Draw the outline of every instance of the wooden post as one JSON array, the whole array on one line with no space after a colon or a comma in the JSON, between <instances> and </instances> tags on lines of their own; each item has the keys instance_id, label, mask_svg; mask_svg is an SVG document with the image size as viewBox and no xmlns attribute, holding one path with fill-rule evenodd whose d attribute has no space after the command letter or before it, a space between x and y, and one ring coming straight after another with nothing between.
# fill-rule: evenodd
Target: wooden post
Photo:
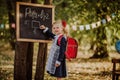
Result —
<instances>
[{"instance_id":1,"label":"wooden post","mask_svg":"<svg viewBox=\"0 0 120 80\"><path fill-rule=\"evenodd\" d=\"M36 71L35 76L35 80L44 80L44 74L46 61L47 51L47 43L39 43L39 47L37 59ZM50 5L52 1L53 0L45 0L45 2L43 2L47 5Z\"/></svg>"},{"instance_id":2,"label":"wooden post","mask_svg":"<svg viewBox=\"0 0 120 80\"><path fill-rule=\"evenodd\" d=\"M44 74L46 61L47 51L47 44L45 43L39 43L39 49L37 59L36 71L35 76L35 80L44 80Z\"/></svg>"},{"instance_id":3,"label":"wooden post","mask_svg":"<svg viewBox=\"0 0 120 80\"><path fill-rule=\"evenodd\" d=\"M32 69L33 55L33 43L27 42L16 42L15 58L14 63L14 80L32 80Z\"/></svg>"}]
</instances>

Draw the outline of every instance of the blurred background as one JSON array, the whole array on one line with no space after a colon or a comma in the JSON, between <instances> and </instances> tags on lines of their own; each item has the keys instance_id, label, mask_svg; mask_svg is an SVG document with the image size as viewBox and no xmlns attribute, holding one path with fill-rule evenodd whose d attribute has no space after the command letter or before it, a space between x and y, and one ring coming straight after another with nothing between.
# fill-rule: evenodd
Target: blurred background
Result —
<instances>
[{"instance_id":1,"label":"blurred background","mask_svg":"<svg viewBox=\"0 0 120 80\"><path fill-rule=\"evenodd\" d=\"M98 62L107 62L103 64L108 63L109 67L104 66L103 69L97 67L95 67L95 70L97 70L101 69L101 71L106 71L109 73L105 79L105 77L101 80L110 80L111 78L111 71L112 67L111 60L113 58L120 58L120 56L116 50L115 47L115 42L120 39L120 5L119 7L120 1L118 0L49 0L51 1L51 5L55 6L55 11L54 16L55 14L55 20L59 19L66 20L67 24L67 28L69 29L69 36L74 37L78 42L79 46L77 59L73 61L74 64L78 64L79 62L84 66L77 66L74 68L84 68L87 72L89 67L91 71L94 67L91 67L96 65L95 63L96 61L100 64L96 64L100 65L102 64ZM0 80L13 80L14 57L15 53L16 33L16 2L19 1L26 2L30 3L35 1L39 4L44 4L44 0L1 0L0 3ZM34 62L35 62L36 58L36 52L38 44L39 43L34 43L34 50L35 48L34 55ZM93 60L94 64L94 65L86 67L85 66L92 62ZM73 74L73 73L77 75L77 79L78 78L78 74L80 74L79 72L77 73L70 71L69 73ZM92 80L89 78L85 78L87 79L85 80ZM72 66L72 64L68 62L69 63L67 64ZM68 68L71 70L72 67ZM84 77L80 77L84 79L85 79ZM76 78L75 76L75 80L77 80ZM100 79L96 79L94 80L98 80ZM33 63L33 64L37 64L35 63ZM90 74L89 77L91 77ZM74 76L76 75L71 75Z\"/></svg>"}]
</instances>

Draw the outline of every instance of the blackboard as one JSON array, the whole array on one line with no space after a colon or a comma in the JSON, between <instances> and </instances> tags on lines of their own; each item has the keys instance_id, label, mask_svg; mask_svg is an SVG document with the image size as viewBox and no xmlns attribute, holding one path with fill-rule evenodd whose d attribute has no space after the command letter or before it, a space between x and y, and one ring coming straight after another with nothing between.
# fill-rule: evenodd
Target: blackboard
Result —
<instances>
[{"instance_id":1,"label":"blackboard","mask_svg":"<svg viewBox=\"0 0 120 80\"><path fill-rule=\"evenodd\" d=\"M16 33L17 41L21 41L34 42L47 42L51 41L49 37L47 35L43 34L42 30L39 29L40 24L41 25L44 25L50 29L51 31L53 20L54 22L54 6L48 5L44 5L29 3L19 2L15 3L17 4L16 7L17 7L16 10L16 19L17 17L16 26L17 26L16 29Z\"/></svg>"}]
</instances>

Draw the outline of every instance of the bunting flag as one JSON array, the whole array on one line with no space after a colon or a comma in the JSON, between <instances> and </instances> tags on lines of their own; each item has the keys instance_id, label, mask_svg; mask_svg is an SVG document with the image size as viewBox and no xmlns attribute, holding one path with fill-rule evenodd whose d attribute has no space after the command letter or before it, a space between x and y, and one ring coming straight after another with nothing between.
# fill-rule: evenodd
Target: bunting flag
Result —
<instances>
[{"instance_id":1,"label":"bunting flag","mask_svg":"<svg viewBox=\"0 0 120 80\"><path fill-rule=\"evenodd\" d=\"M106 19L102 19L102 24L106 24Z\"/></svg>"},{"instance_id":2,"label":"bunting flag","mask_svg":"<svg viewBox=\"0 0 120 80\"><path fill-rule=\"evenodd\" d=\"M4 28L4 24L2 24L1 23L0 28Z\"/></svg>"},{"instance_id":3,"label":"bunting flag","mask_svg":"<svg viewBox=\"0 0 120 80\"><path fill-rule=\"evenodd\" d=\"M96 23L93 23L91 24L92 28L96 28Z\"/></svg>"},{"instance_id":4,"label":"bunting flag","mask_svg":"<svg viewBox=\"0 0 120 80\"><path fill-rule=\"evenodd\" d=\"M5 29L9 29L9 24L5 24Z\"/></svg>"},{"instance_id":5,"label":"bunting flag","mask_svg":"<svg viewBox=\"0 0 120 80\"><path fill-rule=\"evenodd\" d=\"M84 30L88 30L93 29L99 27L103 24L104 26L108 21L109 23L112 19L112 18L116 17L115 16L114 12L111 17L108 15L106 15L106 19L101 19L100 21L94 22L90 24L82 25L79 26L79 30L81 31ZM74 30L77 30L77 27L76 26L72 26L73 31Z\"/></svg>"},{"instance_id":6,"label":"bunting flag","mask_svg":"<svg viewBox=\"0 0 120 80\"><path fill-rule=\"evenodd\" d=\"M82 25L80 26L79 27L79 28L81 31L84 30L84 26Z\"/></svg>"},{"instance_id":7,"label":"bunting flag","mask_svg":"<svg viewBox=\"0 0 120 80\"><path fill-rule=\"evenodd\" d=\"M110 16L108 15L105 17L107 18L107 22L110 22L111 20Z\"/></svg>"},{"instance_id":8,"label":"bunting flag","mask_svg":"<svg viewBox=\"0 0 120 80\"><path fill-rule=\"evenodd\" d=\"M101 21L99 21L95 24L97 24L97 27L101 26Z\"/></svg>"},{"instance_id":9,"label":"bunting flag","mask_svg":"<svg viewBox=\"0 0 120 80\"><path fill-rule=\"evenodd\" d=\"M88 23L86 26L85 24L86 30L88 30L90 29L90 25Z\"/></svg>"},{"instance_id":10,"label":"bunting flag","mask_svg":"<svg viewBox=\"0 0 120 80\"><path fill-rule=\"evenodd\" d=\"M73 30L77 30L77 28L75 25L73 26L72 27Z\"/></svg>"},{"instance_id":11,"label":"bunting flag","mask_svg":"<svg viewBox=\"0 0 120 80\"><path fill-rule=\"evenodd\" d=\"M15 23L12 23L11 26L13 28L15 28Z\"/></svg>"}]
</instances>

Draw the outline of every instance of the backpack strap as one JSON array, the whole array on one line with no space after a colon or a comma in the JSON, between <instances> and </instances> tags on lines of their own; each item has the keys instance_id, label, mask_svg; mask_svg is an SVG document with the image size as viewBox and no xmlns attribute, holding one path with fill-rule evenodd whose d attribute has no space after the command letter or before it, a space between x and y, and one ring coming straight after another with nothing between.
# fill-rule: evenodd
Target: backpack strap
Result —
<instances>
[{"instance_id":1,"label":"backpack strap","mask_svg":"<svg viewBox=\"0 0 120 80\"><path fill-rule=\"evenodd\" d=\"M60 35L57 42L58 44L59 47L60 45L61 40L63 36L64 35Z\"/></svg>"}]
</instances>

